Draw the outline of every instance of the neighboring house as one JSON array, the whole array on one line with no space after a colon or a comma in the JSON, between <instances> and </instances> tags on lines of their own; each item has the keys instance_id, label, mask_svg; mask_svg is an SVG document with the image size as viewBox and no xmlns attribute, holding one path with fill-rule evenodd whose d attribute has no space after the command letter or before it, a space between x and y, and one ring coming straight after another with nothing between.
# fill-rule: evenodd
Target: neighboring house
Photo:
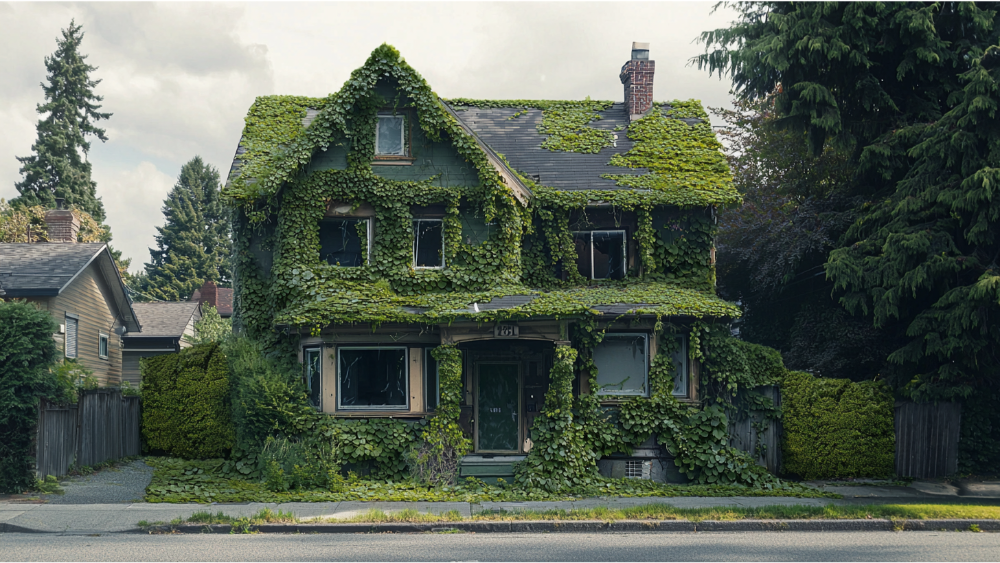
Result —
<instances>
[{"instance_id":1,"label":"neighboring house","mask_svg":"<svg viewBox=\"0 0 1000 563\"><path fill-rule=\"evenodd\" d=\"M74 359L93 372L101 386L119 385L122 377L121 335L140 331L140 326L114 260L105 243L76 243L80 222L70 210L50 210L46 215L49 242L0 244L0 285L5 293L4 298L26 299L49 312L59 325L59 332L54 335L61 356Z\"/></svg>"},{"instance_id":2,"label":"neighboring house","mask_svg":"<svg viewBox=\"0 0 1000 563\"><path fill-rule=\"evenodd\" d=\"M189 339L196 336L195 324L201 319L201 304L196 302L148 302L133 304L133 308L142 326L142 332L128 333L123 336L123 380L128 381L136 387L141 381L139 360L142 358L177 352L192 345Z\"/></svg>"},{"instance_id":3,"label":"neighboring house","mask_svg":"<svg viewBox=\"0 0 1000 563\"><path fill-rule=\"evenodd\" d=\"M597 379L576 373L574 394L596 393L607 408L634 397L649 397L654 383L681 401L698 402L699 363L688 356L688 337L698 320L737 316L739 309L715 296L714 250L715 208L740 201L706 114L696 101L653 104L653 63L644 44L636 44L620 75L625 101L441 100L392 47L382 45L336 94L324 99L283 96L260 96L250 110L225 191L235 203L235 326L250 336L272 342L289 334L298 346L306 386L315 408L334 417L419 419L431 416L441 397L434 348L456 344L462 355L461 426L475 446L462 467L483 466L482 476L522 458L532 446L529 429L542 408L557 347L572 345L593 355ZM642 461L664 455L652 441L627 458L630 473L664 473ZM672 364L666 384L650 380L651 361L660 350ZM602 342L587 344L587 334L604 331Z\"/></svg>"},{"instance_id":4,"label":"neighboring house","mask_svg":"<svg viewBox=\"0 0 1000 563\"><path fill-rule=\"evenodd\" d=\"M218 288L214 282L208 280L197 290L191 296L190 301L195 301L203 305L207 304L215 307L221 318L230 318L233 313L233 288Z\"/></svg>"}]
</instances>

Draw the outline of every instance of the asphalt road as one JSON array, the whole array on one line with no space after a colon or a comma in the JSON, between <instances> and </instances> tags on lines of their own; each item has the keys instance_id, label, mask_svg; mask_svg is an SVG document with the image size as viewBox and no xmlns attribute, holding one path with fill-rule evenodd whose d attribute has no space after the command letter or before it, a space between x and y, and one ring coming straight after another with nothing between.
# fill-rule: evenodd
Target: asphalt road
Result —
<instances>
[{"instance_id":1,"label":"asphalt road","mask_svg":"<svg viewBox=\"0 0 1000 563\"><path fill-rule=\"evenodd\" d=\"M46 534L0 534L0 561L259 561L309 561L332 560L378 561L667 561L996 561L1000 560L1000 533L942 532L755 532L749 533L488 534L203 535L159 535L113 534L97 536L70 536Z\"/></svg>"}]
</instances>

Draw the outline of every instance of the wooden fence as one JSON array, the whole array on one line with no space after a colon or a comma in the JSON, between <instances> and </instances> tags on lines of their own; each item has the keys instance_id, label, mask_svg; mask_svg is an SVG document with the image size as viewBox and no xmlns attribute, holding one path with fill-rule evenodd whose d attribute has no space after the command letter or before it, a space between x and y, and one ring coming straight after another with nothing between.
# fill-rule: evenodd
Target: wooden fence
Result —
<instances>
[{"instance_id":1,"label":"wooden fence","mask_svg":"<svg viewBox=\"0 0 1000 563\"><path fill-rule=\"evenodd\" d=\"M919 478L940 477L956 473L961 414L960 404L952 402L930 403L896 402L895 407L894 421L896 438L895 469L898 476Z\"/></svg>"},{"instance_id":2,"label":"wooden fence","mask_svg":"<svg viewBox=\"0 0 1000 563\"><path fill-rule=\"evenodd\" d=\"M140 454L141 450L139 423L140 397L124 397L119 390L100 389L82 392L77 405L56 405L43 401L40 410L36 446L36 473L40 479L47 475L61 476L66 474L73 463L79 466L91 466L107 461Z\"/></svg>"},{"instance_id":3,"label":"wooden fence","mask_svg":"<svg viewBox=\"0 0 1000 563\"><path fill-rule=\"evenodd\" d=\"M781 455L781 425L780 420L765 419L762 413L753 410L749 416L741 418L731 413L727 413L730 419L729 430L729 445L748 453L755 458L758 464L765 467L772 473L780 473ZM780 387L776 386L757 387L753 391L772 400L775 407L781 407L781 400Z\"/></svg>"}]
</instances>

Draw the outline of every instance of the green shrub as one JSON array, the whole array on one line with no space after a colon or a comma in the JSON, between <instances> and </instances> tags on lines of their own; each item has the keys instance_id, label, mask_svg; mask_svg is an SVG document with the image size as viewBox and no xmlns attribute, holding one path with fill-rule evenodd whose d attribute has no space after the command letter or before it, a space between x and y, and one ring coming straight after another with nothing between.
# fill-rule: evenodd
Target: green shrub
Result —
<instances>
[{"instance_id":1,"label":"green shrub","mask_svg":"<svg viewBox=\"0 0 1000 563\"><path fill-rule=\"evenodd\" d=\"M782 446L784 470L788 473L795 474L807 479L856 477L881 477L893 474L895 442L894 429L894 401L890 390L881 382L854 383L846 379L823 379L801 372L788 372L782 381L783 441Z\"/></svg>"},{"instance_id":2,"label":"green shrub","mask_svg":"<svg viewBox=\"0 0 1000 563\"><path fill-rule=\"evenodd\" d=\"M35 481L32 469L33 459L29 454L38 418L39 397L57 400L63 394L54 376L49 372L48 367L56 358L56 347L52 336L59 328L47 312L38 310L33 304L18 301L6 302L0 300L0 494L21 492L31 487Z\"/></svg>"},{"instance_id":3,"label":"green shrub","mask_svg":"<svg viewBox=\"0 0 1000 563\"><path fill-rule=\"evenodd\" d=\"M178 353L143 359L143 391L142 432L147 448L161 450L175 456L191 459L213 458L227 455L234 444L229 399L229 375L227 359L216 342L187 348Z\"/></svg>"}]
</instances>

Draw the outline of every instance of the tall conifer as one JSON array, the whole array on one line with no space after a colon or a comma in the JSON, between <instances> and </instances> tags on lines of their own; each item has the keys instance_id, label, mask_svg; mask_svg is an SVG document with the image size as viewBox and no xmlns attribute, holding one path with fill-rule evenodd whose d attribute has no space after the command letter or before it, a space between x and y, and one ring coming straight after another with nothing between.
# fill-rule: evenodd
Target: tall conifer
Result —
<instances>
[{"instance_id":1,"label":"tall conifer","mask_svg":"<svg viewBox=\"0 0 1000 563\"><path fill-rule=\"evenodd\" d=\"M147 285L144 291L153 297L166 300L185 300L208 279L224 286L230 282L229 255L232 249L226 210L220 200L220 177L217 169L205 163L197 156L182 167L177 183L164 201L163 212L166 220L164 227L157 227L156 249L150 249L151 262L146 264Z\"/></svg>"},{"instance_id":2,"label":"tall conifer","mask_svg":"<svg viewBox=\"0 0 1000 563\"><path fill-rule=\"evenodd\" d=\"M45 58L48 84L42 84L46 102L38 105L36 111L46 116L37 123L37 139L32 146L33 155L18 158L23 179L15 185L21 196L14 201L27 206L41 205L53 208L56 198L64 198L66 205L73 205L89 214L101 223L105 220L105 213L101 200L96 197L96 184L91 178L91 165L87 159L90 145L86 138L93 135L102 141L107 141L105 130L97 127L94 122L108 119L112 114L99 112L102 97L94 94L93 89L102 81L90 79L90 73L98 69L84 62L87 56L80 53L79 48L83 38L82 28L71 21L69 28L62 30L62 40L57 41L57 51L51 56Z\"/></svg>"}]
</instances>

